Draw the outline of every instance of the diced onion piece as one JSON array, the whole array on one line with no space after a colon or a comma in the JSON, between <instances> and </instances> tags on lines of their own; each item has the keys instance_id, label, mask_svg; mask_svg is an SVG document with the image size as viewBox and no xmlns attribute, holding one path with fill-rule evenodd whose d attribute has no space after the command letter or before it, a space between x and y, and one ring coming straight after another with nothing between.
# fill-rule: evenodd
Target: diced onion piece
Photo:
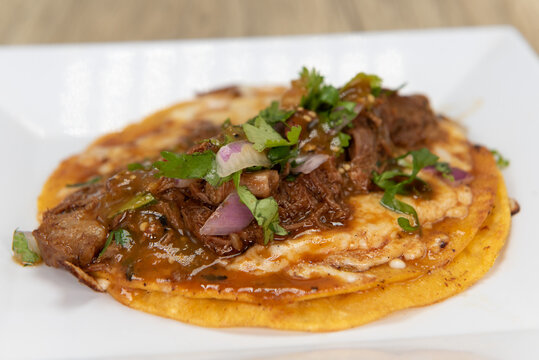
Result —
<instances>
[{"instance_id":1,"label":"diced onion piece","mask_svg":"<svg viewBox=\"0 0 539 360\"><path fill-rule=\"evenodd\" d=\"M40 251L35 238L31 232L24 232L16 230L13 235L13 239L12 248L14 254L14 258L20 263L25 266L30 265L34 265L42 261L41 260Z\"/></svg>"},{"instance_id":2,"label":"diced onion piece","mask_svg":"<svg viewBox=\"0 0 539 360\"><path fill-rule=\"evenodd\" d=\"M308 174L316 169L330 158L330 156L325 154L312 154L298 157L295 161L301 164L291 169L291 172L295 174L301 173Z\"/></svg>"},{"instance_id":3,"label":"diced onion piece","mask_svg":"<svg viewBox=\"0 0 539 360\"><path fill-rule=\"evenodd\" d=\"M211 215L206 221L200 230L200 235L228 235L242 230L251 222L254 217L248 207L241 202L237 193L235 191L230 194L227 197Z\"/></svg>"},{"instance_id":4,"label":"diced onion piece","mask_svg":"<svg viewBox=\"0 0 539 360\"><path fill-rule=\"evenodd\" d=\"M453 176L455 181L462 182L466 182L470 180L471 180L472 176L471 174L459 168L453 167L451 167L451 172Z\"/></svg>"},{"instance_id":5,"label":"diced onion piece","mask_svg":"<svg viewBox=\"0 0 539 360\"><path fill-rule=\"evenodd\" d=\"M450 183L456 185L465 184L470 182L473 178L473 176L468 172L459 168L455 167L450 167L451 173L453 177L453 181L450 180ZM423 169L441 176L442 174L440 171L436 170L435 166L428 166Z\"/></svg>"},{"instance_id":6,"label":"diced onion piece","mask_svg":"<svg viewBox=\"0 0 539 360\"><path fill-rule=\"evenodd\" d=\"M267 167L271 164L265 153L256 151L251 143L246 141L237 141L239 142L234 142L221 147L217 154L216 160L217 162L217 174L221 177L225 177L243 169L254 166L262 166Z\"/></svg>"}]
</instances>

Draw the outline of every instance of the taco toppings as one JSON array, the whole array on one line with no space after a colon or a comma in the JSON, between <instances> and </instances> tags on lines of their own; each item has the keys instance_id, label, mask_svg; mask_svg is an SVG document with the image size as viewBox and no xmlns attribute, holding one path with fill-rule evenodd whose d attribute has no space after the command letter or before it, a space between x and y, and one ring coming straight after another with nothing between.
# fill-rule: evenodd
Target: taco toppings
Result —
<instances>
[{"instance_id":1,"label":"taco toppings","mask_svg":"<svg viewBox=\"0 0 539 360\"><path fill-rule=\"evenodd\" d=\"M491 152L483 148L470 145L459 126L433 112L426 97L419 95L405 96L384 87L379 76L360 73L341 87L330 86L317 71L304 68L288 89L279 89L268 95L264 90L225 89L199 96L199 100L160 112L141 123L96 141L85 153L66 160L50 179L42 196L46 207L40 227L32 233L40 251L34 252L24 246L23 233L17 234L17 252L26 264L39 257L50 266L66 268L94 289L118 293L118 289L169 293L178 296L250 302L279 301L301 301L350 293L417 278L453 260L475 236L495 202L499 182ZM214 119L217 115L231 117L221 124ZM247 112L251 100L258 112Z\"/></svg>"}]
</instances>

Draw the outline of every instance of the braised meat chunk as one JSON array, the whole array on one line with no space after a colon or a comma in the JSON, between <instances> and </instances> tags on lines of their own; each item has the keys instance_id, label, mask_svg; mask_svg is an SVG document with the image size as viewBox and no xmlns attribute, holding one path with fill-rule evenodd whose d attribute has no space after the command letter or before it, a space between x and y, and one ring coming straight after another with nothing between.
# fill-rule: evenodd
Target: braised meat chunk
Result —
<instances>
[{"instance_id":1,"label":"braised meat chunk","mask_svg":"<svg viewBox=\"0 0 539 360\"><path fill-rule=\"evenodd\" d=\"M41 226L34 233L44 260L47 265L58 267L64 266L64 262L67 261L77 266L82 267L89 265L93 259L104 246L109 230L101 223L97 219L94 211L103 193L103 186L92 186L80 190L69 196L55 208L48 211L44 214Z\"/></svg>"},{"instance_id":2,"label":"braised meat chunk","mask_svg":"<svg viewBox=\"0 0 539 360\"><path fill-rule=\"evenodd\" d=\"M436 129L437 118L430 107L428 99L423 95L405 96L393 95L387 97L385 102L373 109L374 113L383 120L389 130L392 142L396 145L406 148L414 147L423 142L428 138L429 134Z\"/></svg>"}]
</instances>

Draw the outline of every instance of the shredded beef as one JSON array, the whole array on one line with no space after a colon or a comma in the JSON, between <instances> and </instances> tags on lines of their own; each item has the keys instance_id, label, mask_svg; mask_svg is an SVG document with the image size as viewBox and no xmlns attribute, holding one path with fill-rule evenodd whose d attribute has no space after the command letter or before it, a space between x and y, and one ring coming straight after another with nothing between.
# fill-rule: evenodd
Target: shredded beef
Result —
<instances>
[{"instance_id":1,"label":"shredded beef","mask_svg":"<svg viewBox=\"0 0 539 360\"><path fill-rule=\"evenodd\" d=\"M351 160L350 164L351 168L348 174L351 181L354 185L355 192L368 192L371 188L371 182L372 172L380 170L381 163L391 155L391 146L387 128L380 119L370 116L360 116L354 120L352 128L347 131L352 138L352 141L348 151L349 156Z\"/></svg>"},{"instance_id":2,"label":"shredded beef","mask_svg":"<svg viewBox=\"0 0 539 360\"><path fill-rule=\"evenodd\" d=\"M293 181L282 181L276 191L275 198L279 205L279 213L282 226L289 231L296 233L313 228L327 228L337 222L342 222L348 218L350 211L344 200L343 185L343 179L336 167L335 160L331 159L309 174L301 174Z\"/></svg>"},{"instance_id":3,"label":"shredded beef","mask_svg":"<svg viewBox=\"0 0 539 360\"><path fill-rule=\"evenodd\" d=\"M373 112L384 121L389 130L392 140L395 145L407 148L412 148L423 142L436 127L436 116L431 109L427 98L421 95L405 96L394 95L388 97L385 102L373 109Z\"/></svg>"},{"instance_id":4,"label":"shredded beef","mask_svg":"<svg viewBox=\"0 0 539 360\"><path fill-rule=\"evenodd\" d=\"M392 155L394 146L412 148L421 144L435 128L436 122L436 117L429 106L428 100L422 96L406 96L393 95L381 99L380 103L373 107L372 112L360 115L354 120L352 128L347 131L352 138L352 142L348 150L351 168L348 175L355 188L354 192L367 192L373 190L372 177L373 170L379 172L383 170L384 162Z\"/></svg>"}]
</instances>

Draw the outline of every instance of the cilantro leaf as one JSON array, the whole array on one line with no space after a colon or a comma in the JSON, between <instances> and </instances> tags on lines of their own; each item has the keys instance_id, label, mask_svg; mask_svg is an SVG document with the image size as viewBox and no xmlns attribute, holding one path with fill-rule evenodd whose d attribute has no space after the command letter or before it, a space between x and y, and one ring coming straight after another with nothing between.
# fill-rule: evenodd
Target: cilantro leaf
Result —
<instances>
[{"instance_id":1,"label":"cilantro leaf","mask_svg":"<svg viewBox=\"0 0 539 360\"><path fill-rule=\"evenodd\" d=\"M146 159L143 163L135 162L136 163L131 163L127 165L127 170L129 171L142 170L146 171L151 170L152 166L152 163L147 160Z\"/></svg>"},{"instance_id":2,"label":"cilantro leaf","mask_svg":"<svg viewBox=\"0 0 539 360\"><path fill-rule=\"evenodd\" d=\"M216 155L211 151L207 151L202 153L186 154L177 154L170 152L164 151L160 154L166 160L154 162L153 167L159 170L156 176L163 176L171 178L188 179L204 179L213 186L216 187L229 180L230 177L221 178L217 173Z\"/></svg>"},{"instance_id":3,"label":"cilantro leaf","mask_svg":"<svg viewBox=\"0 0 539 360\"><path fill-rule=\"evenodd\" d=\"M296 126L291 127L286 134L287 140L288 138L288 144L286 145L294 145L298 143L299 137L301 133L302 128L300 125L296 125Z\"/></svg>"},{"instance_id":4,"label":"cilantro leaf","mask_svg":"<svg viewBox=\"0 0 539 360\"><path fill-rule=\"evenodd\" d=\"M98 182L100 179L101 181L101 176L96 176L85 182L71 184L67 184L66 187L68 188L72 188L83 187L91 185Z\"/></svg>"},{"instance_id":5,"label":"cilantro leaf","mask_svg":"<svg viewBox=\"0 0 539 360\"><path fill-rule=\"evenodd\" d=\"M128 171L143 170L145 170L145 167L140 163L131 163L127 165L127 167Z\"/></svg>"},{"instance_id":6,"label":"cilantro leaf","mask_svg":"<svg viewBox=\"0 0 539 360\"><path fill-rule=\"evenodd\" d=\"M270 148L282 146L293 145L297 143L301 132L301 126L294 126L290 128L287 134L287 140L282 137L278 132L274 130L272 126L267 123L262 117L258 116L254 121L254 125L247 123L243 124L243 128L248 140L254 144L253 147L260 152L267 148Z\"/></svg>"},{"instance_id":7,"label":"cilantro leaf","mask_svg":"<svg viewBox=\"0 0 539 360\"><path fill-rule=\"evenodd\" d=\"M266 244L273 239L274 234L283 235L287 234L286 230L279 225L279 220L278 205L276 201L273 197L270 197L259 200L249 191L247 187L240 185L241 170L233 175L234 184L238 193L241 202L247 206L253 215L259 226L262 227L264 234L264 244Z\"/></svg>"},{"instance_id":8,"label":"cilantro leaf","mask_svg":"<svg viewBox=\"0 0 539 360\"><path fill-rule=\"evenodd\" d=\"M265 120L267 124L274 125L280 122L284 122L294 114L294 110L287 111L279 109L279 101L273 101L270 106L265 109L261 110L258 116ZM251 124L255 122L256 117L249 121Z\"/></svg>"},{"instance_id":9,"label":"cilantro leaf","mask_svg":"<svg viewBox=\"0 0 539 360\"><path fill-rule=\"evenodd\" d=\"M99 252L98 258L102 256L106 250L110 245L113 239L116 243L116 244L125 248L130 249L133 244L133 240L131 234L127 230L119 228L121 229L112 230L109 234L106 241L104 246L100 253Z\"/></svg>"},{"instance_id":10,"label":"cilantro leaf","mask_svg":"<svg viewBox=\"0 0 539 360\"><path fill-rule=\"evenodd\" d=\"M339 90L333 86L324 84L324 79L314 68L310 72L304 68L301 74L301 77L307 89L307 95L303 96L300 102L300 106L304 107L304 108L318 112L330 109L336 106L340 99Z\"/></svg>"},{"instance_id":11,"label":"cilantro leaf","mask_svg":"<svg viewBox=\"0 0 539 360\"><path fill-rule=\"evenodd\" d=\"M452 181L454 181L454 178L452 170L448 162L437 162L434 166L434 167L438 172L442 174L443 177Z\"/></svg>"},{"instance_id":12,"label":"cilantro leaf","mask_svg":"<svg viewBox=\"0 0 539 360\"><path fill-rule=\"evenodd\" d=\"M141 207L148 205L156 200L151 193L147 192L148 193L140 193L134 196L126 202L121 205L109 213L109 219L119 214L129 210L134 210Z\"/></svg>"},{"instance_id":13,"label":"cilantro leaf","mask_svg":"<svg viewBox=\"0 0 539 360\"><path fill-rule=\"evenodd\" d=\"M293 149L289 146L282 146L278 147L272 148L268 151L267 156L270 161L272 166L276 165L280 165L283 171L285 166L289 160L294 158L298 156L299 152L297 148L293 148Z\"/></svg>"},{"instance_id":14,"label":"cilantro leaf","mask_svg":"<svg viewBox=\"0 0 539 360\"><path fill-rule=\"evenodd\" d=\"M309 71L306 67L303 67L300 74L300 78L304 85L307 91L307 95L303 96L300 102L300 106L315 111L319 102L318 97L321 90L321 87L324 81L324 77L318 73L314 68Z\"/></svg>"},{"instance_id":15,"label":"cilantro leaf","mask_svg":"<svg viewBox=\"0 0 539 360\"><path fill-rule=\"evenodd\" d=\"M30 233L27 235L21 231L15 230L13 234L12 245L12 251L13 249L15 259L21 263L25 266L34 265L40 262L41 258L40 254L30 249L27 236L34 236Z\"/></svg>"},{"instance_id":16,"label":"cilantro leaf","mask_svg":"<svg viewBox=\"0 0 539 360\"><path fill-rule=\"evenodd\" d=\"M157 176L163 176L173 178L187 179L194 178L204 178L208 172L212 169L215 158L215 153L208 151L200 153L188 154L178 154L166 151L162 151L161 155L166 160L162 161L158 161L153 164L153 167L159 170Z\"/></svg>"},{"instance_id":17,"label":"cilantro leaf","mask_svg":"<svg viewBox=\"0 0 539 360\"><path fill-rule=\"evenodd\" d=\"M331 148L333 149L334 148L339 150L335 151L338 155L339 154L343 153L345 148L347 148L350 144L350 142L351 136L345 133L341 132L340 132L332 139L331 144Z\"/></svg>"},{"instance_id":18,"label":"cilantro leaf","mask_svg":"<svg viewBox=\"0 0 539 360\"><path fill-rule=\"evenodd\" d=\"M314 108L318 108L322 105L325 105L331 107L332 107L336 106L339 101L340 98L338 89L330 85L324 85L320 91L320 93L317 106Z\"/></svg>"},{"instance_id":19,"label":"cilantro leaf","mask_svg":"<svg viewBox=\"0 0 539 360\"><path fill-rule=\"evenodd\" d=\"M427 166L436 166L439 158L434 154L433 155L427 148L411 151L395 159L397 162L405 158L410 155L412 156L412 170L411 174L407 174L399 170L395 169L389 170L381 174L373 173L373 182L385 191L380 202L383 206L393 211L411 216L415 220L415 225L411 225L410 220L403 217L398 218L398 223L404 231L412 232L420 229L420 225L417 213L412 206L395 198L396 194L404 195L408 195L407 187L418 179L422 184L424 181L416 177L420 170Z\"/></svg>"},{"instance_id":20,"label":"cilantro leaf","mask_svg":"<svg viewBox=\"0 0 539 360\"><path fill-rule=\"evenodd\" d=\"M397 219L398 223L405 231L412 232L418 230L420 226L418 217L417 213L414 208L410 205L397 199L395 196L399 191L399 186L397 185L385 191L383 196L380 202L383 206L395 212L410 215L414 218L416 225L414 226L411 225L409 220L403 217Z\"/></svg>"},{"instance_id":21,"label":"cilantro leaf","mask_svg":"<svg viewBox=\"0 0 539 360\"><path fill-rule=\"evenodd\" d=\"M343 128L347 125L354 119L357 117L358 113L354 108L358 105L354 102L346 101L339 101L336 105L334 109L330 112L327 118L328 125L332 128L340 128L339 130Z\"/></svg>"},{"instance_id":22,"label":"cilantro leaf","mask_svg":"<svg viewBox=\"0 0 539 360\"><path fill-rule=\"evenodd\" d=\"M502 154L498 151L494 149L492 149L491 152L494 157L496 161L496 163L499 169L504 169L510 165L510 161L502 156Z\"/></svg>"},{"instance_id":23,"label":"cilantro leaf","mask_svg":"<svg viewBox=\"0 0 539 360\"><path fill-rule=\"evenodd\" d=\"M410 155L412 156L412 172L411 177L415 178L421 169L428 166L432 166L436 164L439 157L432 153L426 148L422 148L418 150L411 151L397 158L400 159Z\"/></svg>"}]
</instances>

